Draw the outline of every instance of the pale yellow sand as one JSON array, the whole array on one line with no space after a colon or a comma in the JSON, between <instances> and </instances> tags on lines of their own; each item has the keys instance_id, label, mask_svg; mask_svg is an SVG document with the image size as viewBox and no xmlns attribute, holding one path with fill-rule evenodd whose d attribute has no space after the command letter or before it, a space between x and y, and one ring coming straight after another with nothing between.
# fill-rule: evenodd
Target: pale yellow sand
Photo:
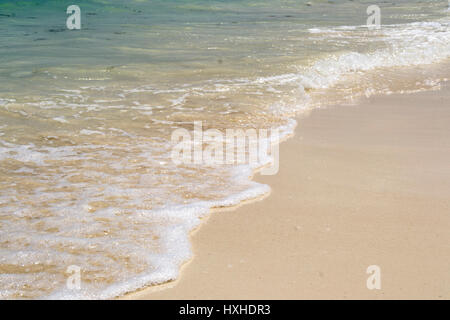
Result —
<instances>
[{"instance_id":1,"label":"pale yellow sand","mask_svg":"<svg viewBox=\"0 0 450 320\"><path fill-rule=\"evenodd\" d=\"M267 299L403 298L450 299L450 89L440 91L372 98L355 106L342 106L313 111L310 116L300 121L294 137L281 145L279 175L255 178L272 186L272 194L267 199L241 207L234 211L215 213L193 236L194 259L183 267L180 279L167 285L148 289L131 295L126 298L165 299ZM369 265L378 265L381 269L381 290L370 291L366 287L366 270Z\"/></svg>"}]
</instances>

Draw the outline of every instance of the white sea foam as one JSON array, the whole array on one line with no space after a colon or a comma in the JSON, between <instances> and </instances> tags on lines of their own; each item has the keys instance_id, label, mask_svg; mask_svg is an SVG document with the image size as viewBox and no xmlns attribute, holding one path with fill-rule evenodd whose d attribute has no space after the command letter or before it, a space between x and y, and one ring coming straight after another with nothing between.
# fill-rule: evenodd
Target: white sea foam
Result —
<instances>
[{"instance_id":1,"label":"white sea foam","mask_svg":"<svg viewBox=\"0 0 450 320\"><path fill-rule=\"evenodd\" d=\"M68 121L63 117L54 117L53 120L61 123L68 123Z\"/></svg>"},{"instance_id":2,"label":"white sea foam","mask_svg":"<svg viewBox=\"0 0 450 320\"><path fill-rule=\"evenodd\" d=\"M434 63L450 58L450 24L447 19L433 22L419 22L401 25L384 25L373 41L384 41L387 47L369 53L345 52L328 56L317 61L312 65L306 68L302 67L297 76L291 74L280 78L284 81L297 81L306 89L323 89L331 87L341 80L344 75L372 70L379 68L416 66ZM354 37L353 32L347 34L348 30L359 30L362 32L363 27L348 27L309 29L313 33L319 33L328 36L340 33L348 37ZM270 80L281 81L272 77Z\"/></svg>"},{"instance_id":3,"label":"white sea foam","mask_svg":"<svg viewBox=\"0 0 450 320\"><path fill-rule=\"evenodd\" d=\"M94 130L82 129L80 132L80 134L85 135L96 135L96 134L100 135L104 135L104 133L100 131Z\"/></svg>"}]
</instances>

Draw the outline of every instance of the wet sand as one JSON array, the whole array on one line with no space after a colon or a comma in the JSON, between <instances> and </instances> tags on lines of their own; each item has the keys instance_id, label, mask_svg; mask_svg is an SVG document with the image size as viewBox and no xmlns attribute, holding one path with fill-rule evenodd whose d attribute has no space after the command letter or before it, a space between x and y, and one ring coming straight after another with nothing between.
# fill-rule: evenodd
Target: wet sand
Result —
<instances>
[{"instance_id":1,"label":"wet sand","mask_svg":"<svg viewBox=\"0 0 450 320\"><path fill-rule=\"evenodd\" d=\"M273 191L268 198L225 212L216 212L192 235L194 259L183 267L180 278L175 282L143 290L125 297L136 299L423 299L450 299L450 88L420 93L374 97L354 105L338 106L315 110L307 117L300 120L295 136L280 146L280 170L277 176L255 176L256 180L270 185ZM378 265L381 271L381 290L368 290L366 268L371 265Z\"/></svg>"}]
</instances>

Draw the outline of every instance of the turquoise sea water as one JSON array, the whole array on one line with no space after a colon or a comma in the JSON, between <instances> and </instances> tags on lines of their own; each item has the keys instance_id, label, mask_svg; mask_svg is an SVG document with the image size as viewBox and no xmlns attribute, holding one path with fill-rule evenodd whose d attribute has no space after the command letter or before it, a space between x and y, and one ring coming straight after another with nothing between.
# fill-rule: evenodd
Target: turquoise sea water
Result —
<instances>
[{"instance_id":1,"label":"turquoise sea water","mask_svg":"<svg viewBox=\"0 0 450 320\"><path fill-rule=\"evenodd\" d=\"M109 298L149 285L176 279L181 264L191 257L188 234L213 207L232 205L268 192L270 187L251 182L252 168L243 166L218 166L175 165L170 158L172 131L177 128L192 129L193 121L202 121L205 127L218 129L282 127L289 132L294 126L293 116L312 108L374 94L434 89L449 77L450 27L446 1L258 1L252 0L240 1L132 1L0 1L0 298ZM67 30L66 25L66 7L72 3L81 7L81 30ZM366 29L367 7L373 4L380 5L382 26L379 30ZM81 267L82 290L69 290L66 286L67 268L72 265Z\"/></svg>"}]
</instances>

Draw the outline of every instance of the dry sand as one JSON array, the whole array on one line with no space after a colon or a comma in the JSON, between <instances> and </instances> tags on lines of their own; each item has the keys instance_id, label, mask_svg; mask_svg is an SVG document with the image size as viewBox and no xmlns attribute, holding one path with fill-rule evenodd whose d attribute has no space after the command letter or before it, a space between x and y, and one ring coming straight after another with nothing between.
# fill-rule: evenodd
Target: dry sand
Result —
<instances>
[{"instance_id":1,"label":"dry sand","mask_svg":"<svg viewBox=\"0 0 450 320\"><path fill-rule=\"evenodd\" d=\"M214 213L202 227L192 235L194 259L183 267L180 279L172 283L143 290L125 298L152 299L377 299L401 298L450 299L450 89L446 88L440 91L376 97L352 106L340 106L313 111L309 117L300 120L295 136L280 146L280 170L277 176L257 176L255 180L271 185L272 193L267 199L243 206L233 211ZM366 286L366 268L372 264L381 267L381 290L368 290Z\"/></svg>"}]
</instances>

